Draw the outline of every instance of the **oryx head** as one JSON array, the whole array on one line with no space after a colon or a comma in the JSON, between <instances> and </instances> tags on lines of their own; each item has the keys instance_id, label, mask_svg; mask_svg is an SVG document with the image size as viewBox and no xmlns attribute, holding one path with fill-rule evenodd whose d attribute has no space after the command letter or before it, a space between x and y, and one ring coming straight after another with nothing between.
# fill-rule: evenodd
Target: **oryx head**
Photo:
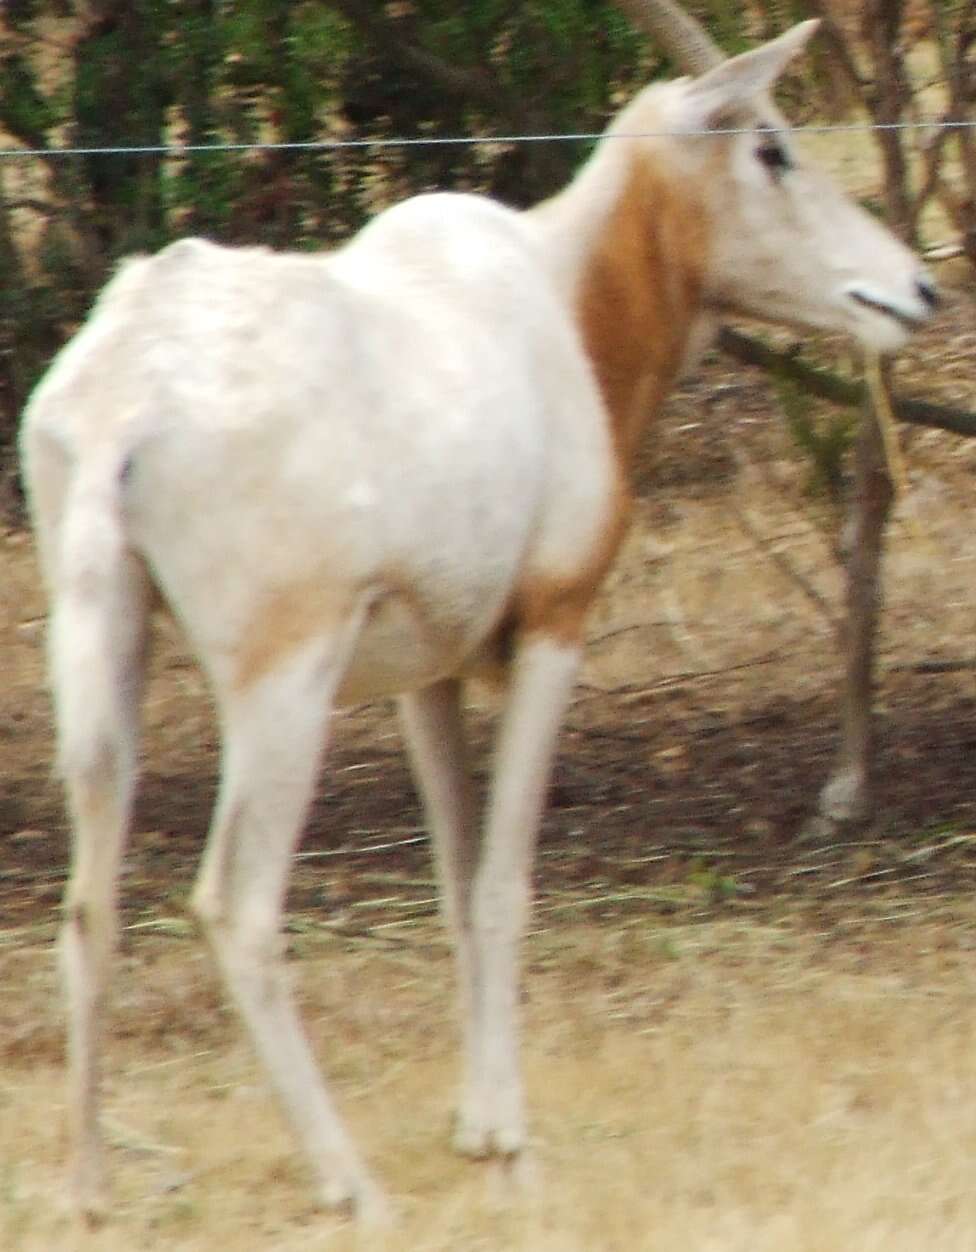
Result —
<instances>
[{"instance_id":1,"label":"oryx head","mask_svg":"<svg viewBox=\"0 0 976 1252\"><path fill-rule=\"evenodd\" d=\"M774 321L847 332L872 351L889 352L901 346L910 331L930 315L937 299L935 286L913 251L797 153L788 126L768 94L775 82L817 28L817 21L803 22L775 40L727 61L700 26L669 0L622 0L622 6L665 45L673 57L697 76L645 90L620 114L612 128L622 134L647 134L647 149L694 189L695 201L708 223L709 255L704 270L703 301L716 312L737 312Z\"/></svg>"}]
</instances>

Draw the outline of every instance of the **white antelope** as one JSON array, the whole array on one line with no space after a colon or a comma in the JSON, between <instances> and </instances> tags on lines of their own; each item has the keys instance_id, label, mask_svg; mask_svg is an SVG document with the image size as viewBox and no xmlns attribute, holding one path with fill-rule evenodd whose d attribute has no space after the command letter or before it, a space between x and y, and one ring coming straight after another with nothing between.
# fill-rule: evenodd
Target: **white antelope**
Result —
<instances>
[{"instance_id":1,"label":"white antelope","mask_svg":"<svg viewBox=\"0 0 976 1252\"><path fill-rule=\"evenodd\" d=\"M717 315L733 312L847 332L874 350L894 350L929 313L935 293L912 253L798 158L767 91L817 25L807 23L700 76L649 87L624 108L571 185L532 211L515 212L472 194L420 195L380 215L346 246L328 255L283 255L187 240L123 266L31 398L21 435L26 480L51 603L50 650L60 749L75 844L61 939L70 1010L69 1059L76 1199L92 1215L104 1202L97 1100L101 1022L116 928L116 885L134 788L138 710L150 613L159 602L183 625L215 691L223 745L220 793L192 904L326 1204L382 1213L383 1195L348 1137L301 1030L282 965L279 932L285 887L335 706L397 693L442 879L444 912L456 945L464 1060L455 1142L463 1154L516 1158L526 1141L518 1053L518 950L528 912L533 846L556 740L580 662L587 612L628 525L628 468L639 437L682 369L702 350ZM464 680L490 667L508 678L486 819L478 834L460 709Z\"/></svg>"}]
</instances>

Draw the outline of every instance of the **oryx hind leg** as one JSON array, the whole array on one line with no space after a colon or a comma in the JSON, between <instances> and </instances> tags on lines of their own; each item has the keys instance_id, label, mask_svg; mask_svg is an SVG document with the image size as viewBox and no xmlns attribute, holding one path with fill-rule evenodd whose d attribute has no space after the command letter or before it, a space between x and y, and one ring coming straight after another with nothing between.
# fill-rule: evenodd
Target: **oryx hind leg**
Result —
<instances>
[{"instance_id":1,"label":"oryx hind leg","mask_svg":"<svg viewBox=\"0 0 976 1252\"><path fill-rule=\"evenodd\" d=\"M459 1021L462 1032L462 1053L467 1066L477 1048L475 1025L479 1002L479 975L473 937L472 894L479 853L479 833L474 790L461 704L462 682L451 677L400 698L400 710L410 758L430 832L440 886L441 911L454 947ZM470 1086L474 1077L466 1072L462 1090Z\"/></svg>"},{"instance_id":2,"label":"oryx hind leg","mask_svg":"<svg viewBox=\"0 0 976 1252\"><path fill-rule=\"evenodd\" d=\"M72 1150L71 1185L75 1207L92 1221L101 1216L106 1206L103 1149L99 1125L101 1048L108 981L118 933L117 880L129 826L136 779L139 706L145 667L149 588L144 568L136 558L117 549L111 558L64 570L53 596L51 624L51 669L59 729L59 754L72 825L72 863L63 906L60 952L68 1006L68 1076Z\"/></svg>"},{"instance_id":3,"label":"oryx hind leg","mask_svg":"<svg viewBox=\"0 0 976 1252\"><path fill-rule=\"evenodd\" d=\"M320 1073L298 1015L282 958L281 918L292 857L301 834L324 749L333 700L369 607L365 597L340 623L277 660L246 686L218 690L223 742L220 794L193 900L230 995L245 1022L256 1051L287 1120L318 1179L324 1205L349 1208L368 1220L384 1216L384 1201L346 1131Z\"/></svg>"}]
</instances>

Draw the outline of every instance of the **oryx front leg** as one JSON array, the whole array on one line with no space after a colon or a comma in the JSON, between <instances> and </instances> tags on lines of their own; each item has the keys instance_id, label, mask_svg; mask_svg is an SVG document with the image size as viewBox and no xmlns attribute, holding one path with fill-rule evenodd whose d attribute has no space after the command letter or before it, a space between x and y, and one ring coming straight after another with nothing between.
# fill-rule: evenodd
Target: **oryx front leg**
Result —
<instances>
[{"instance_id":1,"label":"oryx front leg","mask_svg":"<svg viewBox=\"0 0 976 1252\"><path fill-rule=\"evenodd\" d=\"M249 686L221 697L224 749L220 799L193 902L214 951L226 986L244 1021L283 1112L318 1179L325 1207L348 1209L369 1221L385 1217L385 1201L356 1151L322 1079L293 1002L288 975L282 960L281 918L290 866L314 787L333 698L362 615L335 637L317 640L284 659Z\"/></svg>"},{"instance_id":2,"label":"oryx front leg","mask_svg":"<svg viewBox=\"0 0 976 1252\"><path fill-rule=\"evenodd\" d=\"M472 923L477 979L473 1020L468 1035L471 1041L456 1133L456 1146L463 1154L515 1156L526 1142L518 1043L519 951L530 908L532 862L540 816L558 735L578 671L581 648L537 633L521 641L513 667L508 703L499 732L492 789L481 856L472 895Z\"/></svg>"}]
</instances>

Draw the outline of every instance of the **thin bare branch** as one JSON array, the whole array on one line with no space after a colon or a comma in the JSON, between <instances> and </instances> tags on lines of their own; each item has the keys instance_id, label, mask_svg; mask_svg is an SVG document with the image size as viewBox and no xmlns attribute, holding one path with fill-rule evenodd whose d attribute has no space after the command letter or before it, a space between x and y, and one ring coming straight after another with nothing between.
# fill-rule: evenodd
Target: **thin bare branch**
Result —
<instances>
[{"instance_id":1,"label":"thin bare branch","mask_svg":"<svg viewBox=\"0 0 976 1252\"><path fill-rule=\"evenodd\" d=\"M811 364L792 352L781 352L758 339L724 326L719 335L719 348L742 362L788 378L810 393L835 404L851 407L861 406L866 396L863 383ZM892 397L895 416L912 424L938 428L969 437L976 436L976 413L958 408L907 397Z\"/></svg>"},{"instance_id":2,"label":"thin bare branch","mask_svg":"<svg viewBox=\"0 0 976 1252\"><path fill-rule=\"evenodd\" d=\"M483 66L467 67L451 63L406 39L397 24L382 15L382 9L369 0L336 0L336 6L353 26L378 50L393 63L405 66L427 78L452 95L498 109L504 94L495 76Z\"/></svg>"},{"instance_id":3,"label":"thin bare branch","mask_svg":"<svg viewBox=\"0 0 976 1252\"><path fill-rule=\"evenodd\" d=\"M866 77L858 65L850 43L824 0L808 0L808 7L821 21L819 36L824 42L832 64L839 68L843 75L859 98L867 85Z\"/></svg>"}]
</instances>

